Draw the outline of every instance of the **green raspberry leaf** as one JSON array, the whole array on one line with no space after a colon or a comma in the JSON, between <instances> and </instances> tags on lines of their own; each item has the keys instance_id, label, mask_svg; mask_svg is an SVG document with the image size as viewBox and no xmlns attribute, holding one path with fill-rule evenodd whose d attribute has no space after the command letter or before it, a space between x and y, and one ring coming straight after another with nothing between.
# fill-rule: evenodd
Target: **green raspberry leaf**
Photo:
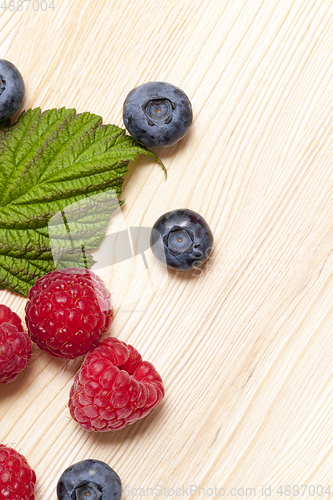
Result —
<instances>
[{"instance_id":1,"label":"green raspberry leaf","mask_svg":"<svg viewBox=\"0 0 333 500\"><path fill-rule=\"evenodd\" d=\"M163 165L157 157L115 125L102 125L102 118L89 112L77 114L75 109L52 109L42 112L39 107L22 113L16 123L0 130L0 287L25 295L38 278L60 266L90 267L94 262L88 252L98 247L105 234L106 227L114 210L119 206L118 197L122 190L129 163L141 154L155 158Z\"/></svg>"}]
</instances>

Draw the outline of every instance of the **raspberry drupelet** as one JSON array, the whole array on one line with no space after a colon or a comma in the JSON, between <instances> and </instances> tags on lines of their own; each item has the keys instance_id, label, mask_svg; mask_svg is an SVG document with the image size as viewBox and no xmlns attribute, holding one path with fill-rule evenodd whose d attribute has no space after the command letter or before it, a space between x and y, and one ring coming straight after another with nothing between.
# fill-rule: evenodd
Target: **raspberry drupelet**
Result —
<instances>
[{"instance_id":1,"label":"raspberry drupelet","mask_svg":"<svg viewBox=\"0 0 333 500\"><path fill-rule=\"evenodd\" d=\"M29 336L42 349L52 356L74 359L86 354L100 339L102 335L108 331L113 317L113 310L110 299L110 293L101 279L91 270L76 268L68 268L63 270L52 271L38 280L30 290L26 307L26 321Z\"/></svg>"}]
</instances>

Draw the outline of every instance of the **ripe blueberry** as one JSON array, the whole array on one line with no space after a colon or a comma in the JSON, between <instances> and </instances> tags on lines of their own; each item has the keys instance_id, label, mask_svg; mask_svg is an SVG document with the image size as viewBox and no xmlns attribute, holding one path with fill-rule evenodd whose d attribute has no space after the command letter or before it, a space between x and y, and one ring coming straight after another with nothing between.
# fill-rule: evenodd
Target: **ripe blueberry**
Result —
<instances>
[{"instance_id":1,"label":"ripe blueberry","mask_svg":"<svg viewBox=\"0 0 333 500\"><path fill-rule=\"evenodd\" d=\"M91 459L87 459L76 463L67 468L61 475L57 485L57 492L58 500L120 500L122 488L120 479L117 473L108 465L102 461Z\"/></svg>"},{"instance_id":2,"label":"ripe blueberry","mask_svg":"<svg viewBox=\"0 0 333 500\"><path fill-rule=\"evenodd\" d=\"M192 123L193 117L191 102L183 91L174 85L164 82L149 82L138 86L131 91L126 98L123 107L123 121L128 131L136 140L149 147L164 147L173 145L186 135Z\"/></svg>"},{"instance_id":3,"label":"ripe blueberry","mask_svg":"<svg viewBox=\"0 0 333 500\"><path fill-rule=\"evenodd\" d=\"M184 271L195 268L203 263L210 256L213 246L213 236L212 232L204 218L194 211L187 209L178 209L166 213L160 217L153 226L150 241L153 253L158 259L169 267L179 271Z\"/></svg>"},{"instance_id":4,"label":"ripe blueberry","mask_svg":"<svg viewBox=\"0 0 333 500\"><path fill-rule=\"evenodd\" d=\"M25 89L24 82L21 74L15 66L10 62L0 58L0 122L3 122L11 118L18 110L22 105Z\"/></svg>"}]
</instances>

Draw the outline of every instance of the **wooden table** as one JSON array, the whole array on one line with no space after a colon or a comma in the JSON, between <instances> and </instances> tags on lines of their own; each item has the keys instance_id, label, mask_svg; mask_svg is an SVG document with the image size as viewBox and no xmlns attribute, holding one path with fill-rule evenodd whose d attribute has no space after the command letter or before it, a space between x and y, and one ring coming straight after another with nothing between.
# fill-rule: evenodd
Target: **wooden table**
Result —
<instances>
[{"instance_id":1,"label":"wooden table","mask_svg":"<svg viewBox=\"0 0 333 500\"><path fill-rule=\"evenodd\" d=\"M132 226L150 227L164 211L187 206L203 215L214 232L215 246L211 259L202 270L186 274L166 270L147 250L148 274L141 257L97 271L110 288L116 313L110 334L134 345L162 373L167 394L163 403L145 419L116 433L87 433L71 420L67 406L69 389L81 361L54 360L35 346L29 367L14 382L0 388L1 442L12 446L25 455L38 475L36 500L56 499L56 483L63 468L86 457L107 461L119 474L124 486L123 498L155 498L286 497L328 498L328 485L333 493L333 346L333 192L332 188L333 120L333 8L331 0L117 0L81 1L49 0L21 4L7 1L7 10L0 8L1 57L10 60L20 69L26 84L25 108L72 107L102 115L104 122L122 126L122 104L128 92L138 84L152 80L167 81L181 87L191 99L195 119L190 134L177 145L159 153L169 172L166 182L159 164L142 158L132 163L122 198L126 201L117 217L111 220L108 232ZM26 298L1 290L0 300L23 317Z\"/></svg>"}]
</instances>

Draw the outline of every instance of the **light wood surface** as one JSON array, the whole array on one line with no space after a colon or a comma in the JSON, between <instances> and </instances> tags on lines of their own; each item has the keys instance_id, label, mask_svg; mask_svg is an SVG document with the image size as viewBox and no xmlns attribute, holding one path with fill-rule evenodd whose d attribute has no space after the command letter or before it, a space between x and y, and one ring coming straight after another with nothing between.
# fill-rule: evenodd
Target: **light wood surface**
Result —
<instances>
[{"instance_id":1,"label":"light wood surface","mask_svg":"<svg viewBox=\"0 0 333 500\"><path fill-rule=\"evenodd\" d=\"M265 498L262 488L274 499L287 498L286 485L298 486L301 498L330 498L319 486L333 490L333 334L333 192L332 188L333 120L333 6L331 0L113 0L83 1L54 0L55 9L25 11L0 10L0 57L11 60L22 72L27 90L24 107L69 107L102 115L104 122L122 126L122 102L134 86L152 80L168 81L182 88L192 100L195 119L190 134L176 146L159 153L169 172L165 182L161 168L151 160L141 159L132 163L122 198L126 200L118 217L111 220L108 232L132 226L151 226L164 211L186 206L205 216L216 238L213 256L200 272L182 274L165 270L147 250L148 274L140 257L97 271L111 289L116 315L110 333L133 345L159 370L165 383L166 397L162 405L140 422L114 433L87 433L71 420L67 406L69 390L80 361L53 360L35 346L29 367L16 381L0 388L0 441L14 447L28 458L38 477L36 500L56 499L55 487L62 469L83 458L97 458L108 462L119 474L125 488L123 498L138 498L138 487L150 498L220 498L217 489L234 498L255 498L253 488L257 498ZM24 317L25 298L0 290L0 300ZM286 495L277 493L281 484Z\"/></svg>"}]
</instances>

